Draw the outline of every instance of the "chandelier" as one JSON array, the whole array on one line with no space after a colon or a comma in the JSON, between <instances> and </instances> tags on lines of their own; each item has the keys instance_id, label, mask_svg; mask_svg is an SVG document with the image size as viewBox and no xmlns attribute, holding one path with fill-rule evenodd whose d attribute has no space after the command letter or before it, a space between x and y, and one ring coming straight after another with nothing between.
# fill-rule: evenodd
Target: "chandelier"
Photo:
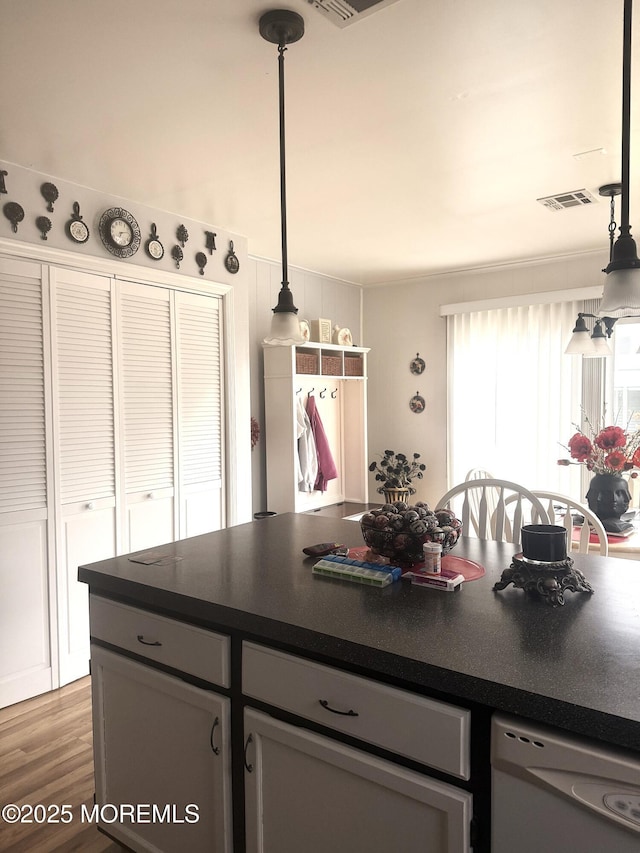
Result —
<instances>
[{"instance_id":1,"label":"chandelier","mask_svg":"<svg viewBox=\"0 0 640 853\"><path fill-rule=\"evenodd\" d=\"M612 221L614 195L621 194L621 219L618 238L613 243L613 234L610 227L611 248L609 265L603 270L606 275L603 293L597 314L579 313L566 353L590 356L604 356L612 354L607 339L611 337L617 319L640 316L640 261L637 254L636 244L630 232L629 211L630 177L630 123L631 89L632 19L632 0L624 0L622 98L621 183L608 185L600 188L600 195L611 195ZM592 317L595 321L591 334L584 317Z\"/></svg>"}]
</instances>

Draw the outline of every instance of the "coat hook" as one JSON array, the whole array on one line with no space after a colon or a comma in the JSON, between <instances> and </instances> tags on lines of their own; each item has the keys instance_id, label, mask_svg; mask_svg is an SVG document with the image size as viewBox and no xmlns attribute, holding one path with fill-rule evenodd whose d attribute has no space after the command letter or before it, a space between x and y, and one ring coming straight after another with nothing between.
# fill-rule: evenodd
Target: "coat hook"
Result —
<instances>
[{"instance_id":1,"label":"coat hook","mask_svg":"<svg viewBox=\"0 0 640 853\"><path fill-rule=\"evenodd\" d=\"M324 394L325 394L327 389L325 387L320 393L319 395L321 399L324 399Z\"/></svg>"},{"instance_id":2,"label":"coat hook","mask_svg":"<svg viewBox=\"0 0 640 853\"><path fill-rule=\"evenodd\" d=\"M331 398L334 399L336 398L337 394L337 389L334 389L331 393Z\"/></svg>"},{"instance_id":3,"label":"coat hook","mask_svg":"<svg viewBox=\"0 0 640 853\"><path fill-rule=\"evenodd\" d=\"M313 387L308 391L308 395L306 396L311 396L314 392L314 387Z\"/></svg>"},{"instance_id":4,"label":"coat hook","mask_svg":"<svg viewBox=\"0 0 640 853\"><path fill-rule=\"evenodd\" d=\"M296 390L296 394L300 394L302 391L302 387L301 387Z\"/></svg>"}]
</instances>

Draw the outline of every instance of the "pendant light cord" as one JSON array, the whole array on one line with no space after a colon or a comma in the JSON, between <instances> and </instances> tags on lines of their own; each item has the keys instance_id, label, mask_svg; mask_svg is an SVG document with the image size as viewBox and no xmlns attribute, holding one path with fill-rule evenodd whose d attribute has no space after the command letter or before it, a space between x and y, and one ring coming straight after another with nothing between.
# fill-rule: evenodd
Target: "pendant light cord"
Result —
<instances>
[{"instance_id":1,"label":"pendant light cord","mask_svg":"<svg viewBox=\"0 0 640 853\"><path fill-rule=\"evenodd\" d=\"M284 66L284 53L287 48L281 43L278 47L279 85L279 128L280 150L280 188L281 210L281 243L282 265L282 287L289 290L288 273L287 232L286 197L285 147L285 113Z\"/></svg>"},{"instance_id":2,"label":"pendant light cord","mask_svg":"<svg viewBox=\"0 0 640 853\"><path fill-rule=\"evenodd\" d=\"M632 10L632 0L624 0L623 55L622 94L622 144L621 183L622 187L621 198L621 215L620 234L628 234L630 229L629 216L630 148L630 118L631 96Z\"/></svg>"}]
</instances>

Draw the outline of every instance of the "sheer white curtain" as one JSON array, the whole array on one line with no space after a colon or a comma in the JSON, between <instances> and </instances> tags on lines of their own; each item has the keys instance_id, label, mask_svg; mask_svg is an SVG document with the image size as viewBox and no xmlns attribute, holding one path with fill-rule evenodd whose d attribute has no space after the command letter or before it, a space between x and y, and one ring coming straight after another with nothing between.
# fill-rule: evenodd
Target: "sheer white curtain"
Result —
<instances>
[{"instance_id":1,"label":"sheer white curtain","mask_svg":"<svg viewBox=\"0 0 640 853\"><path fill-rule=\"evenodd\" d=\"M573 424L580 423L581 377L581 360L563 355L582 302L557 303L497 308L447 316L449 393L448 452L450 485L461 482L469 469L476 467L487 469L496 477L515 481L531 489L546 489L580 497L580 466L560 467L556 461L567 455L563 447L575 430Z\"/></svg>"}]
</instances>

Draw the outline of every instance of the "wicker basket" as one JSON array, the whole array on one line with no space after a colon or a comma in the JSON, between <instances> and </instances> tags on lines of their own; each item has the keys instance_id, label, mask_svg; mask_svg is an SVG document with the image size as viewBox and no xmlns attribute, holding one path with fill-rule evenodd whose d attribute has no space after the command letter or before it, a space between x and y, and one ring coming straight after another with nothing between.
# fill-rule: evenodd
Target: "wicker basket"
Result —
<instances>
[{"instance_id":1,"label":"wicker basket","mask_svg":"<svg viewBox=\"0 0 640 853\"><path fill-rule=\"evenodd\" d=\"M322 374L326 375L337 376L342 374L342 360L340 356L336 356L322 355Z\"/></svg>"},{"instance_id":2,"label":"wicker basket","mask_svg":"<svg viewBox=\"0 0 640 853\"><path fill-rule=\"evenodd\" d=\"M318 355L314 353L296 352L296 372L299 374L318 374Z\"/></svg>"},{"instance_id":3,"label":"wicker basket","mask_svg":"<svg viewBox=\"0 0 640 853\"><path fill-rule=\"evenodd\" d=\"M344 371L346 376L363 376L363 359L359 356L350 356L345 354L344 359Z\"/></svg>"}]
</instances>

